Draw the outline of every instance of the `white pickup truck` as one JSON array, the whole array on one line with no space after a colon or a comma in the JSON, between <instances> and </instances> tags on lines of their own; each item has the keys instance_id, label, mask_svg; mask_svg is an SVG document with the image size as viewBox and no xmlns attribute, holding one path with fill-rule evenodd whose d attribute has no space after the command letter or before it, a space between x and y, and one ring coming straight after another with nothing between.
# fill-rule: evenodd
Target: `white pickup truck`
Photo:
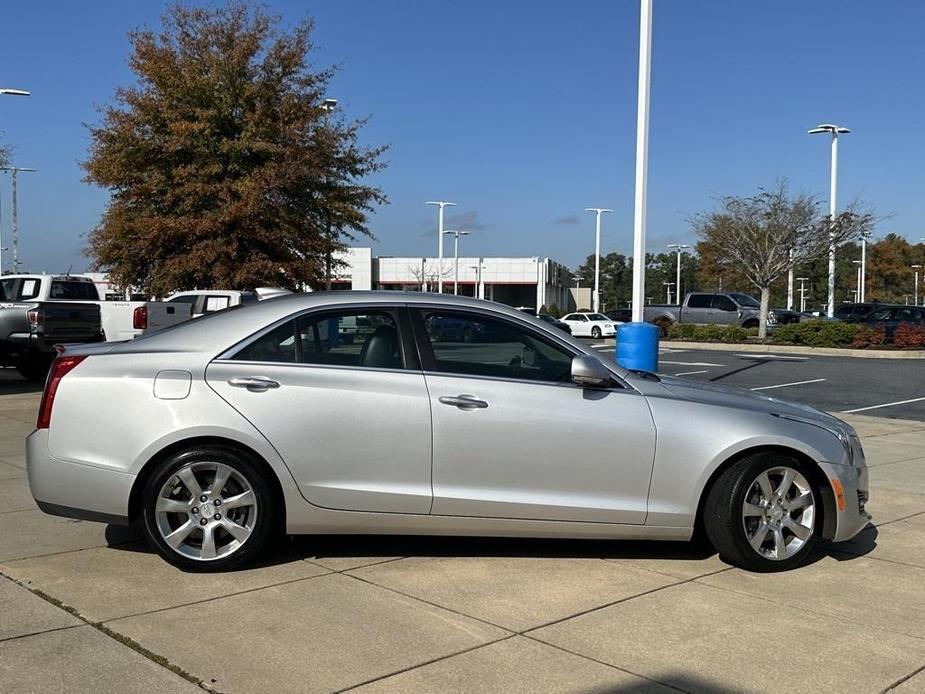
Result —
<instances>
[{"instance_id":1,"label":"white pickup truck","mask_svg":"<svg viewBox=\"0 0 925 694\"><path fill-rule=\"evenodd\" d=\"M106 341L124 341L190 319L192 307L183 303L168 304L164 302L148 301L102 301L94 281L87 276L23 274L19 275L3 275L3 281L22 279L20 293L28 291L22 300L64 302L72 301L84 304L97 304L100 308L100 322Z\"/></svg>"},{"instance_id":2,"label":"white pickup truck","mask_svg":"<svg viewBox=\"0 0 925 694\"><path fill-rule=\"evenodd\" d=\"M165 303L171 305L190 305L191 318L197 318L203 315L238 305L255 303L263 297L259 292L254 292L235 290L192 290L174 293L166 298Z\"/></svg>"}]
</instances>

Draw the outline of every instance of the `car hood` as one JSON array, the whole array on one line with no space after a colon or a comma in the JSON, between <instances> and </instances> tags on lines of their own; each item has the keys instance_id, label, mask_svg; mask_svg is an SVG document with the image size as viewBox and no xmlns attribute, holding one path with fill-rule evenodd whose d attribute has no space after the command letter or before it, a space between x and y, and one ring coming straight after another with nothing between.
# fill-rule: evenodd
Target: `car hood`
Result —
<instances>
[{"instance_id":1,"label":"car hood","mask_svg":"<svg viewBox=\"0 0 925 694\"><path fill-rule=\"evenodd\" d=\"M850 425L827 413L808 405L780 399L737 387L707 382L662 376L659 384L675 397L690 401L781 415L787 415L807 420L816 421L823 426L836 427L848 433L854 433Z\"/></svg>"}]
</instances>

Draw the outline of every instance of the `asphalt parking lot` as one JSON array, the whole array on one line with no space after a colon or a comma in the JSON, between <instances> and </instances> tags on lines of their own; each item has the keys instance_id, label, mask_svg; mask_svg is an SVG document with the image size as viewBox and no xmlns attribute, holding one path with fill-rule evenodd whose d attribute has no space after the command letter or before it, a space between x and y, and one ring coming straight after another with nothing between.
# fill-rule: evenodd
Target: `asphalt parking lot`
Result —
<instances>
[{"instance_id":1,"label":"asphalt parking lot","mask_svg":"<svg viewBox=\"0 0 925 694\"><path fill-rule=\"evenodd\" d=\"M879 417L918 420L925 420L925 360L834 357L785 353L752 353L745 347L737 352L703 349L693 350L672 348L669 343L660 348L659 373L747 388L772 396L801 402L835 413L861 413ZM614 347L612 341L591 343L603 354L613 357Z\"/></svg>"},{"instance_id":2,"label":"asphalt parking lot","mask_svg":"<svg viewBox=\"0 0 925 694\"><path fill-rule=\"evenodd\" d=\"M920 418L886 419L861 413L845 415L861 434L871 469L871 503L876 523L851 542L821 547L808 566L785 574L757 575L728 567L709 551L678 543L398 537L306 537L281 541L257 568L220 575L184 574L152 555L134 530L47 516L34 507L25 478L23 439L33 426L39 395L36 388L2 372L0 392L0 692L222 692L578 692L589 694L684 691L689 692L925 692L925 425ZM712 353L663 353L663 368L706 372L751 387L808 378L803 364L753 364ZM843 391L837 409L870 402L870 394Z\"/></svg>"}]
</instances>

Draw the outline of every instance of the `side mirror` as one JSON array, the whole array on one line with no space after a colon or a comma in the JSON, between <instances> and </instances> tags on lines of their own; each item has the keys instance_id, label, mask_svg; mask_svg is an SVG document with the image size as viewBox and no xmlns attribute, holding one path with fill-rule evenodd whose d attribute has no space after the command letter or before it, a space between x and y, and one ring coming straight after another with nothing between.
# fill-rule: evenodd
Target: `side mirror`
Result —
<instances>
[{"instance_id":1,"label":"side mirror","mask_svg":"<svg viewBox=\"0 0 925 694\"><path fill-rule=\"evenodd\" d=\"M578 385L585 387L608 387L613 384L614 380L610 371L595 357L587 355L583 355L574 357L571 363L571 380Z\"/></svg>"}]
</instances>

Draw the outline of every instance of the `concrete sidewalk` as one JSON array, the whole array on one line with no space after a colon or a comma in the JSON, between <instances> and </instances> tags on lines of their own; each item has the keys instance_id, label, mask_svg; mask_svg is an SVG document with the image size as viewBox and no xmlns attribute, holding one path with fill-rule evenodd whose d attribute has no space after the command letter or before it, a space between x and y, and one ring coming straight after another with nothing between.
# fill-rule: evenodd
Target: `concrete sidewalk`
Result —
<instances>
[{"instance_id":1,"label":"concrete sidewalk","mask_svg":"<svg viewBox=\"0 0 925 694\"><path fill-rule=\"evenodd\" d=\"M132 531L45 516L34 507L26 483L21 440L33 424L37 394L0 396L0 688L0 692L195 692L203 688L228 693L359 691L380 692L758 692L788 690L822 692L925 691L925 423L849 416L862 436L871 466L873 526L849 543L822 547L812 565L785 574L757 575L734 569L686 544L377 537L317 537L282 542L260 567L225 575L185 575L151 554Z\"/></svg>"}]
</instances>

